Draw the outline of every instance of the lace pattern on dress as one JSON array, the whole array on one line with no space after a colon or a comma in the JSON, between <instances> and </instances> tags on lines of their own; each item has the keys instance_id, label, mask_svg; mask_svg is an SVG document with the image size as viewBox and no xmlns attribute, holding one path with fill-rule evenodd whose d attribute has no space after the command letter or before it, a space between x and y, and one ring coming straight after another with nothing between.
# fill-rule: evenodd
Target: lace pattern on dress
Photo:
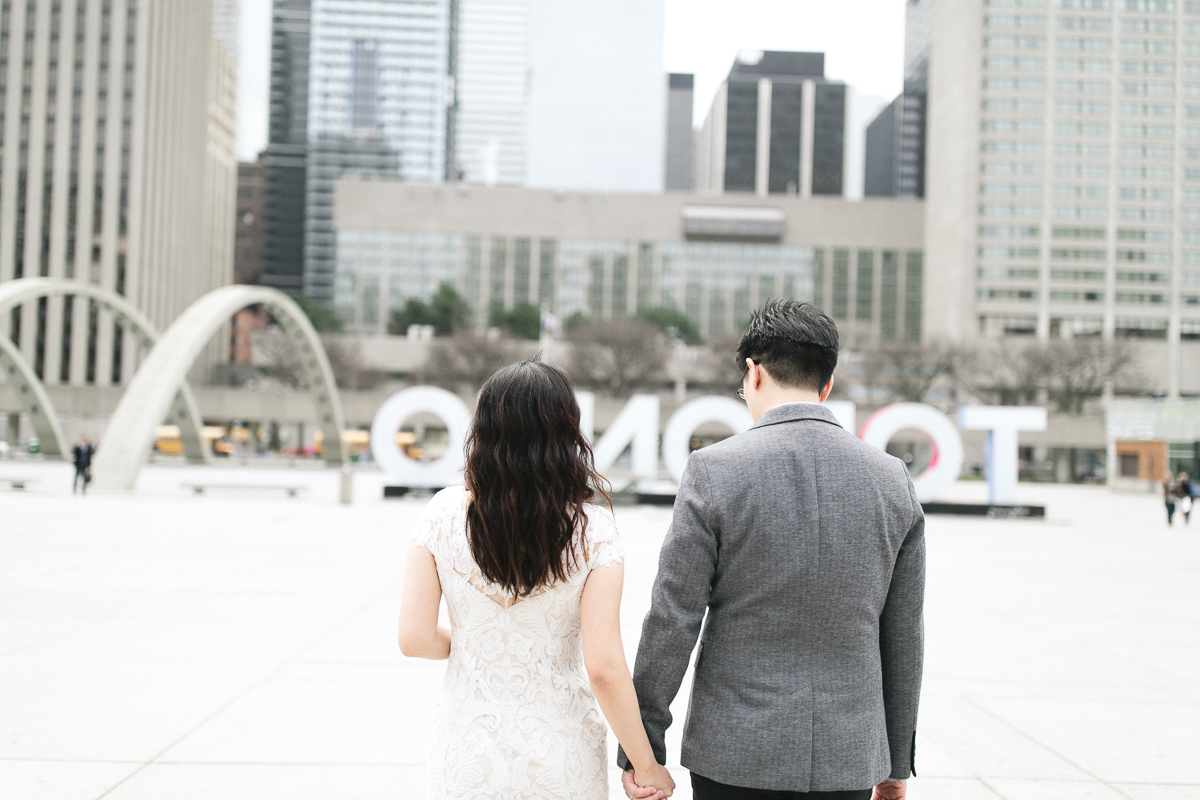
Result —
<instances>
[{"instance_id":1,"label":"lace pattern on dress","mask_svg":"<svg viewBox=\"0 0 1200 800\"><path fill-rule=\"evenodd\" d=\"M606 727L597 709L583 665L580 626L580 600L589 570L621 560L622 552L614 520L609 512L589 505L587 543L578 567L567 579L507 605L489 595L512 600L482 576L471 556L465 529L466 491L459 488L443 490L430 502L412 540L434 554L451 623L451 650L430 749L428 796L432 800L561 800L607 800Z\"/></svg>"}]
</instances>

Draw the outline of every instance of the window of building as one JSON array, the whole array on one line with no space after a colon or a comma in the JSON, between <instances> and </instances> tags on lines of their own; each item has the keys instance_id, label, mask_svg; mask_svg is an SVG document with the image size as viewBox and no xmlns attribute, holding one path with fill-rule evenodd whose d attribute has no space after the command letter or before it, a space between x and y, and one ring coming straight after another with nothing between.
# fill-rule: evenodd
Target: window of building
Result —
<instances>
[{"instance_id":1,"label":"window of building","mask_svg":"<svg viewBox=\"0 0 1200 800\"><path fill-rule=\"evenodd\" d=\"M600 241L592 241L587 244L586 267L586 312L592 319L601 319L603 315L604 285L605 281L605 243Z\"/></svg>"},{"instance_id":2,"label":"window of building","mask_svg":"<svg viewBox=\"0 0 1200 800\"><path fill-rule=\"evenodd\" d=\"M1122 338L1153 339L1165 339L1168 327L1168 320L1158 318L1139 318L1117 317L1114 331L1116 336Z\"/></svg>"},{"instance_id":3,"label":"window of building","mask_svg":"<svg viewBox=\"0 0 1200 800\"><path fill-rule=\"evenodd\" d=\"M726 333L726 307L728 298L727 287L731 255L730 246L724 243L709 243L708 248L708 284L709 294L707 327L705 331L706 335Z\"/></svg>"},{"instance_id":4,"label":"window of building","mask_svg":"<svg viewBox=\"0 0 1200 800\"><path fill-rule=\"evenodd\" d=\"M629 284L628 280L629 264L629 250L628 243L623 241L617 241L612 243L612 280L611 313L613 318L625 317L629 313L628 302L628 296Z\"/></svg>"},{"instance_id":5,"label":"window of building","mask_svg":"<svg viewBox=\"0 0 1200 800\"><path fill-rule=\"evenodd\" d=\"M982 315L980 319L980 331L982 335L995 338L1006 336L1031 336L1036 335L1037 318L1032 316L1002 316Z\"/></svg>"},{"instance_id":6,"label":"window of building","mask_svg":"<svg viewBox=\"0 0 1200 800\"><path fill-rule=\"evenodd\" d=\"M850 276L849 272L850 254L848 250L838 249L833 251L831 316L836 320L845 320L848 315Z\"/></svg>"},{"instance_id":7,"label":"window of building","mask_svg":"<svg viewBox=\"0 0 1200 800\"><path fill-rule=\"evenodd\" d=\"M801 135L803 116L803 86L799 84L787 84L775 82L772 88L770 134L769 193L795 194L798 190L801 170L800 165Z\"/></svg>"},{"instance_id":8,"label":"window of building","mask_svg":"<svg viewBox=\"0 0 1200 800\"><path fill-rule=\"evenodd\" d=\"M637 308L647 308L655 305L653 298L653 289L655 281L654 270L654 247L652 243L642 242L638 244L637 267Z\"/></svg>"},{"instance_id":9,"label":"window of building","mask_svg":"<svg viewBox=\"0 0 1200 800\"><path fill-rule=\"evenodd\" d=\"M681 298L679 290L681 250L679 244L671 242L660 244L660 273L661 277L660 294L660 305L669 308L678 308Z\"/></svg>"},{"instance_id":10,"label":"window of building","mask_svg":"<svg viewBox=\"0 0 1200 800\"><path fill-rule=\"evenodd\" d=\"M893 251L883 251L881 258L880 313L880 334L882 339L886 341L894 341L897 337L897 320L899 296L899 254Z\"/></svg>"},{"instance_id":11,"label":"window of building","mask_svg":"<svg viewBox=\"0 0 1200 800\"><path fill-rule=\"evenodd\" d=\"M728 87L724 187L728 192L754 192L756 175L758 95L758 84L729 83Z\"/></svg>"},{"instance_id":12,"label":"window of building","mask_svg":"<svg viewBox=\"0 0 1200 800\"><path fill-rule=\"evenodd\" d=\"M514 277L513 290L513 304L530 303L530 298L532 247L531 240L527 238L516 238L513 244Z\"/></svg>"},{"instance_id":13,"label":"window of building","mask_svg":"<svg viewBox=\"0 0 1200 800\"><path fill-rule=\"evenodd\" d=\"M827 310L825 289L826 271L826 267L825 263L826 253L824 249L819 248L814 251L814 288L813 303L819 308L823 310ZM760 289L760 300L764 296Z\"/></svg>"},{"instance_id":14,"label":"window of building","mask_svg":"<svg viewBox=\"0 0 1200 800\"><path fill-rule=\"evenodd\" d=\"M857 321L868 322L873 320L874 286L874 251L860 250L857 257L856 294L856 308L855 317Z\"/></svg>"},{"instance_id":15,"label":"window of building","mask_svg":"<svg viewBox=\"0 0 1200 800\"><path fill-rule=\"evenodd\" d=\"M846 105L846 87L841 84L817 84L815 88L812 178L812 194L817 195L839 195L843 193Z\"/></svg>"},{"instance_id":16,"label":"window of building","mask_svg":"<svg viewBox=\"0 0 1200 800\"><path fill-rule=\"evenodd\" d=\"M1096 282L1105 280L1105 272L1101 270L1057 269L1051 269L1051 280L1058 282Z\"/></svg>"},{"instance_id":17,"label":"window of building","mask_svg":"<svg viewBox=\"0 0 1200 800\"><path fill-rule=\"evenodd\" d=\"M919 252L910 252L906 254L904 299L905 307L904 318L905 340L912 342L920 342L922 335L923 294L923 254Z\"/></svg>"}]
</instances>

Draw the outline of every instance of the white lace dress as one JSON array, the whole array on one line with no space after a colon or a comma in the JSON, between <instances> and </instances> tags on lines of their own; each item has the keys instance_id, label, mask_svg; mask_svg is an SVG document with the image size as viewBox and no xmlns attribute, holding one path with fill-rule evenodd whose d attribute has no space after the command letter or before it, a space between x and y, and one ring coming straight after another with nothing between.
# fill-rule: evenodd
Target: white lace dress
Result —
<instances>
[{"instance_id":1,"label":"white lace dress","mask_svg":"<svg viewBox=\"0 0 1200 800\"><path fill-rule=\"evenodd\" d=\"M595 702L583 665L580 622L580 597L589 571L623 558L614 520L608 510L587 506L589 524L579 566L568 580L518 599L483 578L470 553L465 524L467 493L461 486L440 491L430 502L412 540L433 554L452 625L451 649L430 748L428 798L508 800L560 799L601 800L608 798L606 727Z\"/></svg>"}]
</instances>

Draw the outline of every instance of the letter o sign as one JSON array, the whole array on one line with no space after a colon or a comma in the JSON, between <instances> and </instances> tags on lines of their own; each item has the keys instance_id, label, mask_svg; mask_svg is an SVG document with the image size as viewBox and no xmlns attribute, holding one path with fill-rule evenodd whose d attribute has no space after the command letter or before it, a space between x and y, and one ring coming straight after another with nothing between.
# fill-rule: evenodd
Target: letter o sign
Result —
<instances>
[{"instance_id":1,"label":"letter o sign","mask_svg":"<svg viewBox=\"0 0 1200 800\"><path fill-rule=\"evenodd\" d=\"M918 502L930 502L957 480L961 472L964 457L961 436L955 424L946 416L930 406L918 403L897 403L879 409L864 423L858 438L880 450L885 450L890 439L898 432L905 429L917 429L929 438L933 448L933 455L929 467L913 480Z\"/></svg>"},{"instance_id":2,"label":"letter o sign","mask_svg":"<svg viewBox=\"0 0 1200 800\"><path fill-rule=\"evenodd\" d=\"M727 425L736 434L746 431L753 425L753 419L744 405L729 398L711 396L700 398L687 402L672 415L663 433L662 452L664 461L668 471L677 484L682 482L682 477L690 454L689 443L692 435L698 427L707 422L718 422Z\"/></svg>"},{"instance_id":3,"label":"letter o sign","mask_svg":"<svg viewBox=\"0 0 1200 800\"><path fill-rule=\"evenodd\" d=\"M403 390L393 395L381 406L372 423L370 441L372 455L384 472L403 486L421 488L439 488L462 483L461 471L465 465L463 449L470 420L470 412L457 396L441 388L422 386ZM419 462L407 456L396 443L396 434L405 419L418 412L427 412L440 418L448 426L449 442L445 456L428 463Z\"/></svg>"}]
</instances>

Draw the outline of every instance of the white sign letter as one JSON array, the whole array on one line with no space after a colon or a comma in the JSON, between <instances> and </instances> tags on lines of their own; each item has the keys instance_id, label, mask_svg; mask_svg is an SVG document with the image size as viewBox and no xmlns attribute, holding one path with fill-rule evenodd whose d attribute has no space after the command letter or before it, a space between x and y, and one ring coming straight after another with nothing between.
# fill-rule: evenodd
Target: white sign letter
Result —
<instances>
[{"instance_id":1,"label":"white sign letter","mask_svg":"<svg viewBox=\"0 0 1200 800\"><path fill-rule=\"evenodd\" d=\"M601 473L610 468L627 446L632 445L632 472L635 477L652 480L658 479L658 429L660 402L656 395L633 395L593 447L596 470Z\"/></svg>"},{"instance_id":2,"label":"white sign letter","mask_svg":"<svg viewBox=\"0 0 1200 800\"><path fill-rule=\"evenodd\" d=\"M668 471L677 484L681 482L690 453L689 444L692 435L698 427L707 422L719 422L731 428L735 434L749 430L754 421L744 404L729 398L709 396L693 400L680 407L670 419L664 432L662 446L663 458Z\"/></svg>"},{"instance_id":3,"label":"white sign letter","mask_svg":"<svg viewBox=\"0 0 1200 800\"><path fill-rule=\"evenodd\" d=\"M917 429L930 439L933 454L929 465L923 473L913 479L918 502L931 502L945 489L954 483L960 475L964 458L962 441L958 430L948 417L928 405L917 403L897 403L879 409L866 422L858 435L863 441L883 451L896 432L906 429Z\"/></svg>"},{"instance_id":4,"label":"white sign letter","mask_svg":"<svg viewBox=\"0 0 1200 800\"><path fill-rule=\"evenodd\" d=\"M1018 474L1018 431L1041 431L1047 428L1047 413L1045 408L1009 406L965 406L958 409L959 425L963 430L984 430L988 432L986 450L986 474L989 484L989 504L994 505L1014 505Z\"/></svg>"},{"instance_id":5,"label":"white sign letter","mask_svg":"<svg viewBox=\"0 0 1200 800\"><path fill-rule=\"evenodd\" d=\"M457 396L443 389L427 386L404 389L390 397L380 408L373 421L370 438L372 455L381 468L403 486L419 488L440 488L461 483L464 464L463 448L470 421L470 412ZM418 412L426 412L436 416L446 423L449 439L445 454L434 462L424 463L411 459L397 446L396 435L405 419Z\"/></svg>"}]
</instances>

